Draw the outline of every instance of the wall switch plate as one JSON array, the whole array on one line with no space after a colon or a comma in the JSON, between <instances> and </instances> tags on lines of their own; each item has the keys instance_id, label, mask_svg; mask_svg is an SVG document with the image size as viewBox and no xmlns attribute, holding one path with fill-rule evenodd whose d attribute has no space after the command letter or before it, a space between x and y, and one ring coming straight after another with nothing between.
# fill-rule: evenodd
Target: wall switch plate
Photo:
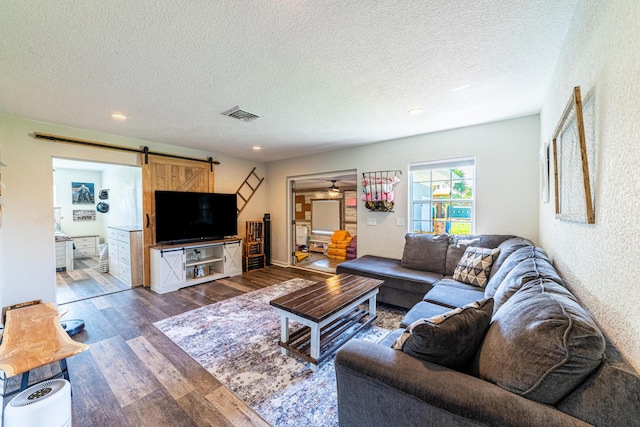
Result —
<instances>
[{"instance_id":1,"label":"wall switch plate","mask_svg":"<svg viewBox=\"0 0 640 427\"><path fill-rule=\"evenodd\" d=\"M376 224L376 219L374 218L367 218L367 225L370 226L375 226Z\"/></svg>"},{"instance_id":2,"label":"wall switch plate","mask_svg":"<svg viewBox=\"0 0 640 427\"><path fill-rule=\"evenodd\" d=\"M404 226L405 224L404 218L397 218L396 221L396 225L399 226Z\"/></svg>"}]
</instances>

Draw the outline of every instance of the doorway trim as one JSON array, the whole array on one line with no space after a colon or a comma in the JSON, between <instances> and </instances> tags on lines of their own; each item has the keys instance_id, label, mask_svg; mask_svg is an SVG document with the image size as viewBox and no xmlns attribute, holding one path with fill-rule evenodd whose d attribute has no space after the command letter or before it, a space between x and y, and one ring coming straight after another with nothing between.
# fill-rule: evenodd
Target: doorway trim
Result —
<instances>
[{"instance_id":1,"label":"doorway trim","mask_svg":"<svg viewBox=\"0 0 640 427\"><path fill-rule=\"evenodd\" d=\"M286 227L287 233L287 253L290 253L288 266L296 267L295 246L295 192L297 187L296 182L308 180L325 180L328 182L335 177L343 175L351 175L355 176L355 186L358 187L357 182L358 173L356 169L348 169L346 170L341 170L310 174L289 176L287 178L287 222L288 226Z\"/></svg>"}]
</instances>

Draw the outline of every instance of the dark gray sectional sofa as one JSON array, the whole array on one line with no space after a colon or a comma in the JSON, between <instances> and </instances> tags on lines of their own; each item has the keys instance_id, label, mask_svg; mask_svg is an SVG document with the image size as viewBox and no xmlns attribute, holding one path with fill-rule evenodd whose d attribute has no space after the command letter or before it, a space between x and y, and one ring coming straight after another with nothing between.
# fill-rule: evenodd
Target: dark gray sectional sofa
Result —
<instances>
[{"instance_id":1,"label":"dark gray sectional sofa","mask_svg":"<svg viewBox=\"0 0 640 427\"><path fill-rule=\"evenodd\" d=\"M402 260L370 256L366 256L340 264L336 273L349 273L386 280L379 293L379 301L410 309L399 326L379 343L353 339L337 353L335 364L338 389L338 413L341 427L360 426L640 426L640 377L601 330L587 309L583 307L557 272L545 252L526 239L513 236L491 235L465 236L443 235L435 236L407 234ZM443 315L442 319L465 319L466 314L486 310L488 326L482 326L473 338L459 334L442 341L453 347L451 353L468 352L472 358L454 369L437 352L415 352L407 343L399 344L399 337L412 336L408 331L423 319ZM484 287L462 283L451 277L468 246L500 249ZM447 320L433 327L434 334L445 334L453 321ZM421 343L414 331L412 343ZM462 315L449 317L453 310Z\"/></svg>"}]
</instances>

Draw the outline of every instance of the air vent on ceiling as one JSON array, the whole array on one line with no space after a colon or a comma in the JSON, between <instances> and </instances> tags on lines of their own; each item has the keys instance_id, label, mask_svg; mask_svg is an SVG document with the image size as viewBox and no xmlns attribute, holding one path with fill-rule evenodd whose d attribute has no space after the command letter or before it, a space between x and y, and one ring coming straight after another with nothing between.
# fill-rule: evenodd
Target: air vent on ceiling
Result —
<instances>
[{"instance_id":1,"label":"air vent on ceiling","mask_svg":"<svg viewBox=\"0 0 640 427\"><path fill-rule=\"evenodd\" d=\"M248 111L239 107L240 106L236 106L222 113L221 114L240 120L247 122L260 118L261 116L257 114Z\"/></svg>"}]
</instances>

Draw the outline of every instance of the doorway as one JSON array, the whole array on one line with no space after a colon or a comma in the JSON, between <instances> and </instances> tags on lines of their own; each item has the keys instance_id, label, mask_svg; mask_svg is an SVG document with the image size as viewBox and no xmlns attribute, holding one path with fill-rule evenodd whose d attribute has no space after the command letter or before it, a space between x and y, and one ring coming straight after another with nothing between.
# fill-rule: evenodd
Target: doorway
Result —
<instances>
[{"instance_id":1,"label":"doorway","mask_svg":"<svg viewBox=\"0 0 640 427\"><path fill-rule=\"evenodd\" d=\"M356 256L357 228L357 172L353 170L294 177L290 178L291 192L291 212L292 224L291 235L292 259L291 263L294 267L327 273L335 274L336 266L345 261ZM343 230L348 237L338 245L331 240L335 230Z\"/></svg>"},{"instance_id":2,"label":"doorway","mask_svg":"<svg viewBox=\"0 0 640 427\"><path fill-rule=\"evenodd\" d=\"M141 260L144 254L127 252L128 238L135 239L137 231L142 236L142 172L140 167L57 158L53 158L54 226L56 253L56 263L57 303L61 304L127 290L142 284L142 264L137 265L133 260ZM129 234L120 236L122 228Z\"/></svg>"}]
</instances>

